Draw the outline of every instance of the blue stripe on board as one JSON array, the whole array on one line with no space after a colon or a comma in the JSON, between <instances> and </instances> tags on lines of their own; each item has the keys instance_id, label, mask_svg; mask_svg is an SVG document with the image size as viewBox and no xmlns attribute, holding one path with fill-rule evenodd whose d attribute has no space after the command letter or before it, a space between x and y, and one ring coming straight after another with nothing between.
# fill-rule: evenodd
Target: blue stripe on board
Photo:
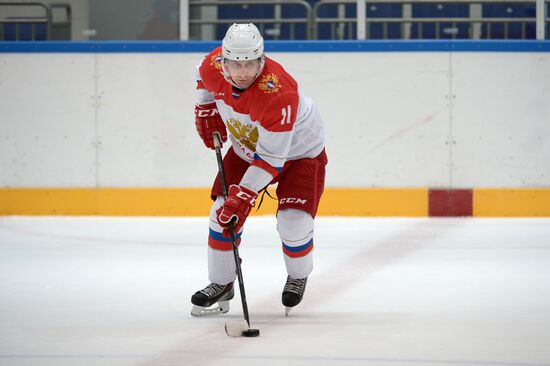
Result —
<instances>
[{"instance_id":1,"label":"blue stripe on board","mask_svg":"<svg viewBox=\"0 0 550 366\"><path fill-rule=\"evenodd\" d=\"M0 42L0 52L9 52L16 53L20 52L41 53L190 53L194 52L202 53L209 52L221 44L219 42L183 41L102 41L70 42L62 41L32 42L18 41L20 42Z\"/></svg>"},{"instance_id":2,"label":"blue stripe on board","mask_svg":"<svg viewBox=\"0 0 550 366\"><path fill-rule=\"evenodd\" d=\"M422 41L404 40L390 41L371 40L367 41L266 41L265 46L266 52L440 52L444 51L465 52L550 52L550 40L543 41L529 40L486 40L482 41L464 40L426 40ZM98 41L76 42L53 41L31 42L24 41L10 42L0 42L0 53L203 53L208 52L221 44L217 41Z\"/></svg>"}]
</instances>

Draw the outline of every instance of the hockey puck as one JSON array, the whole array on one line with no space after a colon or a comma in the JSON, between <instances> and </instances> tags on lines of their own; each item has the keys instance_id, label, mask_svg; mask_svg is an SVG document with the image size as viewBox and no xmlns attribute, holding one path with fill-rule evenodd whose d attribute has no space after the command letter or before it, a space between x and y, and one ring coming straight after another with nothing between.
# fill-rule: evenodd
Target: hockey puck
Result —
<instances>
[{"instance_id":1,"label":"hockey puck","mask_svg":"<svg viewBox=\"0 0 550 366\"><path fill-rule=\"evenodd\" d=\"M260 335L260 333L259 329L247 329L242 332L242 336L247 337L256 337Z\"/></svg>"}]
</instances>

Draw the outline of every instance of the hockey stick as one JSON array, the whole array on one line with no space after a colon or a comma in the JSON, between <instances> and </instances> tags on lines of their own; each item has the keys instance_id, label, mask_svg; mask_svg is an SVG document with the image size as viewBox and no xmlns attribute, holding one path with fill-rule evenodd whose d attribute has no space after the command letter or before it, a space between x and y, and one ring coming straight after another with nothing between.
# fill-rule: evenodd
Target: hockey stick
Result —
<instances>
[{"instance_id":1,"label":"hockey stick","mask_svg":"<svg viewBox=\"0 0 550 366\"><path fill-rule=\"evenodd\" d=\"M228 224L232 243L232 249L236 266L237 275L244 318L246 324L241 321L237 322L228 321L225 325L225 329L228 336L234 336L257 337L260 333L259 329L251 329L248 309L240 261L237 244L237 240L234 228L234 223L232 219ZM221 153L221 138L219 133L213 133L213 137L219 172L223 196L227 199L228 193L222 156Z\"/></svg>"}]
</instances>

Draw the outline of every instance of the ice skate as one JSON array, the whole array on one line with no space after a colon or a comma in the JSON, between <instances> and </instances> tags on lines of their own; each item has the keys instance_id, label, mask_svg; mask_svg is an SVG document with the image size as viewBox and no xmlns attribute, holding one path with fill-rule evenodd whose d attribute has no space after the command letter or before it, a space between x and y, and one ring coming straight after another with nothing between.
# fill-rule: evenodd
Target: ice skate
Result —
<instances>
[{"instance_id":1,"label":"ice skate","mask_svg":"<svg viewBox=\"0 0 550 366\"><path fill-rule=\"evenodd\" d=\"M286 307L285 312L285 317L289 314L291 309L300 303L303 297L305 290L307 281L307 277L302 279L293 279L289 276L287 276L287 280L282 294L282 304Z\"/></svg>"},{"instance_id":2,"label":"ice skate","mask_svg":"<svg viewBox=\"0 0 550 366\"><path fill-rule=\"evenodd\" d=\"M233 282L226 285L221 285L212 283L203 289L197 292L192 296L191 301L194 306L191 311L191 315L197 317L201 317L227 313L230 307L229 302L234 296L234 289Z\"/></svg>"}]
</instances>

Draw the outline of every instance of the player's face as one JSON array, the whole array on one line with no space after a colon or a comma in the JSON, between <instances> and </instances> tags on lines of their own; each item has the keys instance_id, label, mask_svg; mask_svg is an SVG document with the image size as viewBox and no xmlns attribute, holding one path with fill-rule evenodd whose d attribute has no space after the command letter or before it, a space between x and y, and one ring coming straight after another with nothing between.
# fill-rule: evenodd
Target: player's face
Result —
<instances>
[{"instance_id":1,"label":"player's face","mask_svg":"<svg viewBox=\"0 0 550 366\"><path fill-rule=\"evenodd\" d=\"M245 60L241 61L229 60L225 60L225 67L231 78L239 88L244 89L251 85L254 81L260 67L260 58L255 60Z\"/></svg>"}]
</instances>

